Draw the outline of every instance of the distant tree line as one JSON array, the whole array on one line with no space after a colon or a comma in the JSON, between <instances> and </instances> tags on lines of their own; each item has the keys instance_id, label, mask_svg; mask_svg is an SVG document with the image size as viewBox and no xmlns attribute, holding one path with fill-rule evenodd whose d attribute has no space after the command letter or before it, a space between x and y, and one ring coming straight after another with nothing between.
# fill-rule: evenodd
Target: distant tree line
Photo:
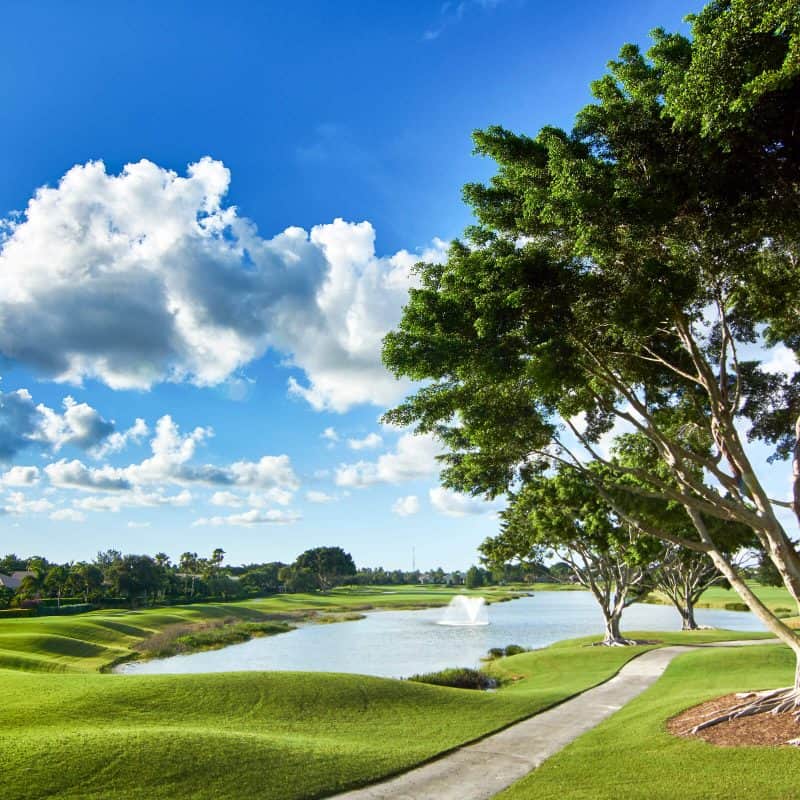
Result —
<instances>
[{"instance_id":1,"label":"distant tree line","mask_svg":"<svg viewBox=\"0 0 800 800\"><path fill-rule=\"evenodd\" d=\"M324 591L354 579L357 571L351 555L338 547L319 547L305 551L291 564L274 562L234 567L224 565L225 551L217 547L207 558L195 552L184 552L175 562L163 551L154 555L128 554L112 549L99 552L93 561L55 563L38 556L23 558L11 553L0 559L0 608L66 609L78 605L108 606L125 604L132 607L162 603L180 603L214 600L234 600L280 592Z\"/></svg>"},{"instance_id":2,"label":"distant tree line","mask_svg":"<svg viewBox=\"0 0 800 800\"><path fill-rule=\"evenodd\" d=\"M98 552L93 561L52 562L40 556L22 557L12 553L0 558L0 609L30 609L48 613L66 613L88 607L131 606L236 600L273 594L326 591L340 585L430 585L478 587L491 584L559 579L557 573L540 564L518 563L486 568L472 566L469 570L447 572L441 567L426 571L357 567L351 555L339 547L318 547L304 551L290 564L277 561L234 566L225 564L225 550L216 547L208 557L186 551L175 562L163 551L152 555L124 553L114 549Z\"/></svg>"}]
</instances>

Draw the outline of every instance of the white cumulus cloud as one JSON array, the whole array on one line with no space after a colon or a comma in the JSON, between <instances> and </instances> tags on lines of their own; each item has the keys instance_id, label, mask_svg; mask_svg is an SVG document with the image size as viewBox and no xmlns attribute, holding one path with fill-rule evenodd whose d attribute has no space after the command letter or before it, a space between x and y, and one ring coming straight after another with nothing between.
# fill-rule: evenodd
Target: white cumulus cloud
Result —
<instances>
[{"instance_id":1,"label":"white cumulus cloud","mask_svg":"<svg viewBox=\"0 0 800 800\"><path fill-rule=\"evenodd\" d=\"M316 490L310 490L305 493L306 501L317 504L322 504L332 502L336 500L335 497L324 492Z\"/></svg>"},{"instance_id":2,"label":"white cumulus cloud","mask_svg":"<svg viewBox=\"0 0 800 800\"><path fill-rule=\"evenodd\" d=\"M392 512L403 517L410 516L418 513L421 507L418 497L414 495L408 495L397 499L392 506Z\"/></svg>"},{"instance_id":3,"label":"white cumulus cloud","mask_svg":"<svg viewBox=\"0 0 800 800\"><path fill-rule=\"evenodd\" d=\"M217 491L211 496L210 501L211 505L226 507L231 507L235 508L244 505L244 498L230 491Z\"/></svg>"},{"instance_id":4,"label":"white cumulus cloud","mask_svg":"<svg viewBox=\"0 0 800 800\"><path fill-rule=\"evenodd\" d=\"M29 499L21 492L11 492L5 499L5 504L1 507L5 513L18 515L30 513L42 513L52 510L55 505L45 498Z\"/></svg>"},{"instance_id":5,"label":"white cumulus cloud","mask_svg":"<svg viewBox=\"0 0 800 800\"><path fill-rule=\"evenodd\" d=\"M383 440L381 436L373 432L362 438L361 439L349 438L347 442L350 449L358 451L368 449L374 449L381 446L383 442Z\"/></svg>"},{"instance_id":6,"label":"white cumulus cloud","mask_svg":"<svg viewBox=\"0 0 800 800\"><path fill-rule=\"evenodd\" d=\"M332 443L338 442L340 437L334 428L329 426L323 432L320 436L328 441Z\"/></svg>"},{"instance_id":7,"label":"white cumulus cloud","mask_svg":"<svg viewBox=\"0 0 800 800\"><path fill-rule=\"evenodd\" d=\"M110 440L117 436L114 423L103 418L98 411L85 403L79 403L70 396L63 399L63 413L58 412L41 403L37 405L27 389L23 388L8 392L0 392L0 460L10 459L24 448L34 445L56 452L68 445L92 452L107 447ZM0 312L0 325L3 316Z\"/></svg>"},{"instance_id":8,"label":"white cumulus cloud","mask_svg":"<svg viewBox=\"0 0 800 800\"><path fill-rule=\"evenodd\" d=\"M350 464L342 464L336 469L335 481L338 486L350 488L360 488L379 483L393 484L438 474L439 466L436 457L443 452L441 445L430 435L415 435L407 432L399 438L395 451L381 455L376 461L361 461Z\"/></svg>"},{"instance_id":9,"label":"white cumulus cloud","mask_svg":"<svg viewBox=\"0 0 800 800\"><path fill-rule=\"evenodd\" d=\"M470 515L478 515L494 513L499 510L500 506L499 502L488 502L481 499L458 493L444 487L436 487L429 490L429 498L432 505L439 513L453 517L462 517Z\"/></svg>"},{"instance_id":10,"label":"white cumulus cloud","mask_svg":"<svg viewBox=\"0 0 800 800\"><path fill-rule=\"evenodd\" d=\"M59 509L49 514L49 519L57 521L82 522L86 520L85 514L77 510L68 508Z\"/></svg>"},{"instance_id":11,"label":"white cumulus cloud","mask_svg":"<svg viewBox=\"0 0 800 800\"><path fill-rule=\"evenodd\" d=\"M301 519L301 515L295 512L275 509L264 510L260 509L251 509L245 512L224 516L218 516L199 518L192 523L193 526L236 526L245 527L268 524L291 524Z\"/></svg>"},{"instance_id":12,"label":"white cumulus cloud","mask_svg":"<svg viewBox=\"0 0 800 800\"><path fill-rule=\"evenodd\" d=\"M29 486L35 484L39 481L40 472L38 468L34 466L15 466L0 475L0 483L7 486Z\"/></svg>"},{"instance_id":13,"label":"white cumulus cloud","mask_svg":"<svg viewBox=\"0 0 800 800\"><path fill-rule=\"evenodd\" d=\"M127 491L148 485L169 483L181 485L193 485L241 487L270 493L277 502L288 502L292 491L298 488L299 482L287 455L263 456L259 461L239 461L223 466L191 463L201 442L213 435L211 428L198 427L185 434L168 414L158 420L154 436L150 443L152 455L140 462L123 467L89 467L78 459L57 461L46 466L45 471L53 486L88 490Z\"/></svg>"},{"instance_id":14,"label":"white cumulus cloud","mask_svg":"<svg viewBox=\"0 0 800 800\"><path fill-rule=\"evenodd\" d=\"M206 157L188 166L185 177L146 160L126 165L118 175L109 174L101 161L71 167L56 186L39 188L21 215L0 222L0 353L57 380L77 383L92 377L115 389L148 388L160 381L190 381L198 385L213 385L236 379L239 369L272 347L306 375L290 382L290 390L318 409L345 411L356 403L390 404L409 387L395 380L380 364L381 337L396 324L414 279L410 267L418 260L442 259L445 245L437 239L428 251L378 257L374 248L375 232L369 222L349 223L340 219L307 231L293 226L270 238L259 236L253 223L224 201L231 175L221 162Z\"/></svg>"}]
</instances>

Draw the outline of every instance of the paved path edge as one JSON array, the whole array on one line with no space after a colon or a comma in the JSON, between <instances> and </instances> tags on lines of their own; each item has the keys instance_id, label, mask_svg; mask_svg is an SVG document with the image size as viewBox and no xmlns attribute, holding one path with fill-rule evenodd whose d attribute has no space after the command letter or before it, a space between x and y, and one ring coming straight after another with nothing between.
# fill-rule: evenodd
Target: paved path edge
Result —
<instances>
[{"instance_id":1,"label":"paved path edge","mask_svg":"<svg viewBox=\"0 0 800 800\"><path fill-rule=\"evenodd\" d=\"M633 656L613 675L597 684L479 738L439 754L404 771L387 777L367 786L330 796L328 800L487 800L522 778L568 744L610 716L648 688L661 676L674 658L685 653L708 648L777 644L778 639L754 639L658 647Z\"/></svg>"}]
</instances>

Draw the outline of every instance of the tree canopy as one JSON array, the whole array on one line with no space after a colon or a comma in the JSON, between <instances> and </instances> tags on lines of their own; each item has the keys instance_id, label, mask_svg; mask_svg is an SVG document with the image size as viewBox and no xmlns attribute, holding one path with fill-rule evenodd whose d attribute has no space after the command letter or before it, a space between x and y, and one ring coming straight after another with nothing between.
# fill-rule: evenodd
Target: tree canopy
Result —
<instances>
[{"instance_id":1,"label":"tree canopy","mask_svg":"<svg viewBox=\"0 0 800 800\"><path fill-rule=\"evenodd\" d=\"M778 510L787 505L800 517L800 374L765 370L764 346L781 345L796 356L800 350L800 214L800 159L797 3L734 0L713 3L692 20L692 39L658 30L648 54L628 44L592 88L595 101L580 112L571 131L546 126L532 137L495 126L474 134L477 153L494 159L498 171L488 184L467 184L463 193L477 220L451 247L445 264L418 264L418 279L397 329L385 337L384 361L396 374L425 382L416 393L386 415L389 421L436 434L447 446L442 475L445 484L460 491L496 496L527 482L544 465L568 464L592 482L622 520L661 538L644 510L645 501L675 504L690 521L689 533L669 540L707 554L765 624L800 655L800 641L753 594L739 576L709 520L746 525L769 556L793 596L800 602L800 560ZM794 458L794 501L770 497L747 448L747 436L773 445L775 459ZM603 452L597 442L617 424L640 433L656 458L650 465L630 465ZM619 502L618 488L641 502ZM587 459L603 465L603 471L585 469Z\"/></svg>"},{"instance_id":2,"label":"tree canopy","mask_svg":"<svg viewBox=\"0 0 800 800\"><path fill-rule=\"evenodd\" d=\"M356 567L351 555L339 547L316 547L308 550L299 555L294 564L294 568L299 571L309 570L316 580L316 588L324 590L331 588L346 578L356 575Z\"/></svg>"}]
</instances>

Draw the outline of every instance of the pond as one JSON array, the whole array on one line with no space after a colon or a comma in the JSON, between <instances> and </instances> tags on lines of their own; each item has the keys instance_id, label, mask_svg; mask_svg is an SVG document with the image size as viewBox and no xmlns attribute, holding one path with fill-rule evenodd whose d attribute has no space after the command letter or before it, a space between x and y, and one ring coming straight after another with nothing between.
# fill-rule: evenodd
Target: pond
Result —
<instances>
[{"instance_id":1,"label":"pond","mask_svg":"<svg viewBox=\"0 0 800 800\"><path fill-rule=\"evenodd\" d=\"M260 670L321 671L366 674L387 677L401 677L457 666L476 667L490 648L516 644L537 649L559 640L602 632L602 617L591 593L580 591L541 592L509 602L493 604L488 609L489 625L474 627L450 627L437 624L445 610L441 608L412 611L378 611L370 613L362 620L321 625L307 624L290 633L256 639L221 649L121 665L117 671L128 674L166 674ZM623 630L674 630L680 628L680 618L673 606L638 604L626 609L623 618ZM699 625L736 630L763 630L763 625L749 612L697 609L696 618Z\"/></svg>"}]
</instances>

